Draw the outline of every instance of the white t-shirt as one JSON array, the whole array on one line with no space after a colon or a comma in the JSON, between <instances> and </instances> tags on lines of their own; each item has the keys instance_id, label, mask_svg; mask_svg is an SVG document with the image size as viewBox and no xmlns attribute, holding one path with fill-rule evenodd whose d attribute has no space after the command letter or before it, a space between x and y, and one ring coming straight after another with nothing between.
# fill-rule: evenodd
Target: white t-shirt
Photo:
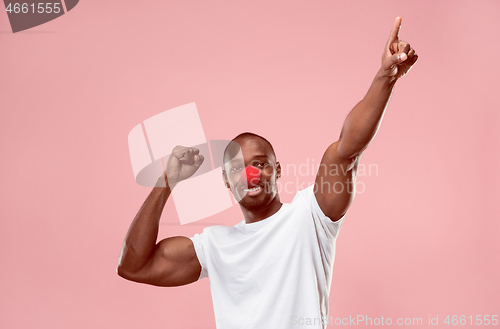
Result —
<instances>
[{"instance_id":1,"label":"white t-shirt","mask_svg":"<svg viewBox=\"0 0 500 329\"><path fill-rule=\"evenodd\" d=\"M326 328L328 316L328 305L335 251L335 242L345 216L333 223L320 209L311 186L298 192L291 203L284 203L278 212L267 218L258 222L247 224L244 220L232 227L216 226L205 228L203 232L192 237L197 256L202 268L200 278L209 277L217 329L255 329Z\"/></svg>"}]
</instances>

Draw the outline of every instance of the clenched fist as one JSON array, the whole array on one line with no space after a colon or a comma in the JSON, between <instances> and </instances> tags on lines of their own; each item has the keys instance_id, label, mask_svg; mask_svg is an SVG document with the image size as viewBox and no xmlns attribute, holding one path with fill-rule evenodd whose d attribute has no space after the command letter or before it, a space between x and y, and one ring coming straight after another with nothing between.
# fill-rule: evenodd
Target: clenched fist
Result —
<instances>
[{"instance_id":1,"label":"clenched fist","mask_svg":"<svg viewBox=\"0 0 500 329\"><path fill-rule=\"evenodd\" d=\"M411 48L410 44L399 39L399 34L402 19L398 16L396 19L388 41L385 47L382 57L382 75L396 79L398 79L406 74L416 62L418 60L418 56L413 48Z\"/></svg>"},{"instance_id":2,"label":"clenched fist","mask_svg":"<svg viewBox=\"0 0 500 329\"><path fill-rule=\"evenodd\" d=\"M192 176L198 169L204 161L203 155L199 154L199 149L181 146L176 146L173 150L169 158L167 163L167 167L165 172L168 184L171 190L175 185L181 181L186 179Z\"/></svg>"}]
</instances>

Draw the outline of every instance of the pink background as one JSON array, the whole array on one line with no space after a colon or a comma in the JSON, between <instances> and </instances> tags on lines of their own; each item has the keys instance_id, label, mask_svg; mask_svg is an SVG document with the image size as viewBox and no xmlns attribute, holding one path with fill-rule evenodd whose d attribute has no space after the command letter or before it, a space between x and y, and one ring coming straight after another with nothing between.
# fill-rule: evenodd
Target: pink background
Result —
<instances>
[{"instance_id":1,"label":"pink background","mask_svg":"<svg viewBox=\"0 0 500 329\"><path fill-rule=\"evenodd\" d=\"M362 164L377 164L378 175L358 177L365 187L349 211L338 240L329 314L339 318L359 315L396 318L421 317L426 325L429 317L439 315L440 327L446 315L500 315L499 210L499 66L500 1L255 1L84 1L63 17L23 32L12 34L5 11L0 12L0 123L1 176L0 239L1 258L0 287L0 328L215 328L208 280L177 288L160 288L124 281L115 272L119 251L129 225L151 189L137 185L133 178L126 137L134 126L157 113L195 101L208 139L229 139L246 130L262 134L273 143L281 164L300 164L319 159L327 146L338 138L343 121L352 107L363 97L379 67L381 54L396 15L404 18L400 38L410 42L420 56L417 65L397 85L379 133L362 158ZM175 235L191 236L211 224L234 225L243 218L237 206L200 222L180 227L171 199L163 214L159 238ZM282 194L282 201L291 202L292 194ZM282 182L295 181L294 177L285 175Z\"/></svg>"}]
</instances>

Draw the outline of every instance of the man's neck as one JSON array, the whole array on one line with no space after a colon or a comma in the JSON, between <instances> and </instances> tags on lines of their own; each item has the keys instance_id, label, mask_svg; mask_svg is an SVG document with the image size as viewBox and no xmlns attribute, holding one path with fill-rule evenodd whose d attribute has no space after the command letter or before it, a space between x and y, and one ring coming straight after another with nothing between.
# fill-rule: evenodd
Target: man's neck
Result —
<instances>
[{"instance_id":1,"label":"man's neck","mask_svg":"<svg viewBox=\"0 0 500 329\"><path fill-rule=\"evenodd\" d=\"M282 205L281 204L278 194L268 206L263 208L258 211L251 211L241 206L240 207L244 216L245 220L247 224L258 222L271 216L278 212Z\"/></svg>"}]
</instances>

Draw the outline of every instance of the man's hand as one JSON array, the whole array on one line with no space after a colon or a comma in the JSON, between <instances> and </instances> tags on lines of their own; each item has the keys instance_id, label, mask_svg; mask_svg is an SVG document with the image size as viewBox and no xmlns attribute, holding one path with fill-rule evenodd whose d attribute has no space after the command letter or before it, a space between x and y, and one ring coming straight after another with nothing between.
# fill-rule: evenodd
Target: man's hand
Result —
<instances>
[{"instance_id":1,"label":"man's hand","mask_svg":"<svg viewBox=\"0 0 500 329\"><path fill-rule=\"evenodd\" d=\"M399 33L401 26L402 17L397 17L396 19L388 41L385 47L382 57L382 65L381 72L383 76L391 77L394 79L398 79L403 76L408 72L418 59L418 56L413 48L411 48L409 43L399 40Z\"/></svg>"},{"instance_id":2,"label":"man's hand","mask_svg":"<svg viewBox=\"0 0 500 329\"><path fill-rule=\"evenodd\" d=\"M173 189L175 185L181 181L186 179L192 176L198 169L204 161L203 155L199 154L199 149L180 146L176 146L173 150L171 154L167 163L166 176L169 187Z\"/></svg>"}]
</instances>

